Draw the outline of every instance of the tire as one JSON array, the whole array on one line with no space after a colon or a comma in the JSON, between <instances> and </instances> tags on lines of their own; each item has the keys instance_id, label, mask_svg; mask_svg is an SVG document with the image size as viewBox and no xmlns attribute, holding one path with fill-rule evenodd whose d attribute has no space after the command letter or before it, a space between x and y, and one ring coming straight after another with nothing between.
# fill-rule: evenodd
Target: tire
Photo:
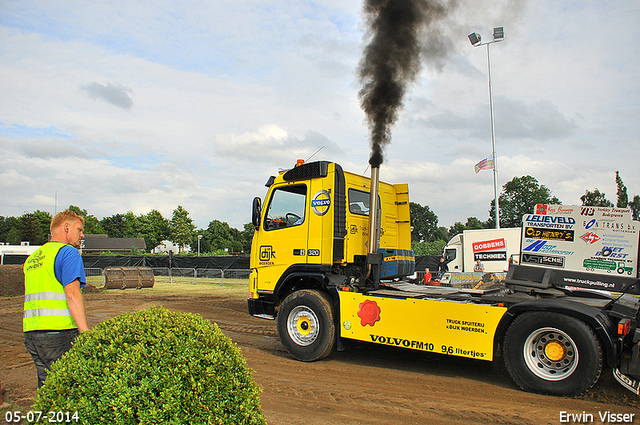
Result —
<instances>
[{"instance_id":1,"label":"tire","mask_svg":"<svg viewBox=\"0 0 640 425\"><path fill-rule=\"evenodd\" d=\"M282 343L290 354L298 360L309 362L319 360L329 355L336 346L336 328L332 306L328 295L322 292L314 290L299 290L286 297L279 310L277 318L278 333Z\"/></svg>"},{"instance_id":2,"label":"tire","mask_svg":"<svg viewBox=\"0 0 640 425\"><path fill-rule=\"evenodd\" d=\"M505 365L515 383L524 391L561 396L574 396L582 394L592 388L599 378L603 367L603 352L600 340L588 324L578 319L561 314L541 311L525 313L517 317L509 327L505 336L503 347Z\"/></svg>"}]
</instances>

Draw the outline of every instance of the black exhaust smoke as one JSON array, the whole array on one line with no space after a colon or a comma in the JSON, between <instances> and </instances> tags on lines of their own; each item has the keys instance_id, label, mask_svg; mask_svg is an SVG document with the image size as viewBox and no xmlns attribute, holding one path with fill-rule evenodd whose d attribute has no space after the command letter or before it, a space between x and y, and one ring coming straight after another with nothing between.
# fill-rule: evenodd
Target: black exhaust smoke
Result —
<instances>
[{"instance_id":1,"label":"black exhaust smoke","mask_svg":"<svg viewBox=\"0 0 640 425\"><path fill-rule=\"evenodd\" d=\"M403 99L408 84L413 81L420 70L420 36L430 21L443 17L447 8L438 2L431 0L365 0L364 10L367 27L366 38L368 42L358 68L358 72L362 85L359 95L370 132L371 152L369 162L372 167L378 167L382 164L384 147L391 141L391 127L397 120L399 110L403 104Z\"/></svg>"},{"instance_id":2,"label":"black exhaust smoke","mask_svg":"<svg viewBox=\"0 0 640 425\"><path fill-rule=\"evenodd\" d=\"M446 8L433 0L365 0L364 10L367 27L366 37L368 42L358 68L359 76L363 85L358 95L366 117L370 132L371 150L369 161L371 168L370 205L367 279L377 288L379 282L371 279L374 266L380 267L382 254L378 253L380 234L378 210L378 190L379 168L384 158L384 148L391 140L391 127L397 120L398 112L402 106L407 85L413 81L420 70L421 43L420 37L429 22L444 16Z\"/></svg>"}]
</instances>

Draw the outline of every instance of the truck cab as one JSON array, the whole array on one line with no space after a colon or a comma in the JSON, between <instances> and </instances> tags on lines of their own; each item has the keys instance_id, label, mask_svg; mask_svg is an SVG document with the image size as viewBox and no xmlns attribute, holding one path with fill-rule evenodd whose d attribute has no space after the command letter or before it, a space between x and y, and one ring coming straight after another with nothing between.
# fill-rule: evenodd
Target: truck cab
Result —
<instances>
[{"instance_id":1,"label":"truck cab","mask_svg":"<svg viewBox=\"0 0 640 425\"><path fill-rule=\"evenodd\" d=\"M270 178L266 185L268 189L263 203L260 198L254 198L252 220L256 230L253 237L250 265L251 269L249 307L252 315L275 319L278 306L289 293L300 288L319 289L334 294L336 285L362 284L367 277L367 258L370 227L370 179L344 171L340 165L325 161L308 163L300 163L295 167ZM410 237L409 197L407 184L389 184L380 182L378 193L380 213L380 254L385 266L377 279L412 274L415 266Z\"/></svg>"},{"instance_id":2,"label":"truck cab","mask_svg":"<svg viewBox=\"0 0 640 425\"><path fill-rule=\"evenodd\" d=\"M463 244L462 246L463 234L457 234L450 240L444 248L443 252L443 256L448 266L450 272L459 272L463 271Z\"/></svg>"}]
</instances>

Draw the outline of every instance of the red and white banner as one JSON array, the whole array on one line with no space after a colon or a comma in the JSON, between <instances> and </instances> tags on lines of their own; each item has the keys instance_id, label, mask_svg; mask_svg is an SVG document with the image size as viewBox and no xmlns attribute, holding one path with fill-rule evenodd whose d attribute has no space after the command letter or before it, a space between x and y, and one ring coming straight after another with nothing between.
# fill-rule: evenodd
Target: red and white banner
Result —
<instances>
[{"instance_id":1,"label":"red and white banner","mask_svg":"<svg viewBox=\"0 0 640 425\"><path fill-rule=\"evenodd\" d=\"M551 205L545 204L537 204L535 208L535 215L543 215L552 214L550 215L559 214L565 214L569 215L572 214L580 208L575 206Z\"/></svg>"},{"instance_id":2,"label":"red and white banner","mask_svg":"<svg viewBox=\"0 0 640 425\"><path fill-rule=\"evenodd\" d=\"M491 251L495 250L504 249L506 248L506 242L504 238L497 239L489 240L485 241L475 242L472 245L473 252Z\"/></svg>"}]
</instances>

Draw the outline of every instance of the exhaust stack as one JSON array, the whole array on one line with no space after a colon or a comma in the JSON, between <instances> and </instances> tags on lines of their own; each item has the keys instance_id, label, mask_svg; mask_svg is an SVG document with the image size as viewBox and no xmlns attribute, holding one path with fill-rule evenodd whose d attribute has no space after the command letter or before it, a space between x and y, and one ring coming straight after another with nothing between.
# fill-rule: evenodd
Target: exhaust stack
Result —
<instances>
[{"instance_id":1,"label":"exhaust stack","mask_svg":"<svg viewBox=\"0 0 640 425\"><path fill-rule=\"evenodd\" d=\"M370 220L369 245L368 255L377 253L379 247L380 225L378 198L379 174L379 167L371 167L370 201L370 208L369 212Z\"/></svg>"},{"instance_id":2,"label":"exhaust stack","mask_svg":"<svg viewBox=\"0 0 640 425\"><path fill-rule=\"evenodd\" d=\"M382 262L382 254L378 253L380 240L380 207L378 203L379 198L378 194L379 180L379 166L372 166L371 169L370 196L369 221L369 240L367 260L367 281L372 282L374 289L377 289L379 282L379 275L373 275L373 266L381 267Z\"/></svg>"}]
</instances>

